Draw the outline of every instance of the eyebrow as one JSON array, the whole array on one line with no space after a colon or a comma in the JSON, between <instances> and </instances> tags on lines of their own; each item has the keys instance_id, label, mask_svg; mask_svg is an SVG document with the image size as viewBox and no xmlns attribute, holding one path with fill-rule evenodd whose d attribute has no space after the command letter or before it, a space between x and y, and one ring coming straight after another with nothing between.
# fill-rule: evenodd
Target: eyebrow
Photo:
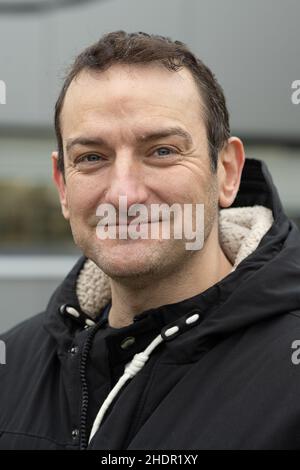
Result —
<instances>
[{"instance_id":1,"label":"eyebrow","mask_svg":"<svg viewBox=\"0 0 300 470\"><path fill-rule=\"evenodd\" d=\"M144 143L162 138L173 136L178 136L184 139L188 145L192 145L193 141L191 135L186 131L180 127L167 127L169 128L162 129L155 131L144 132L139 136L136 137L136 141L140 143ZM104 139L100 137L94 138L89 138L82 136L80 136L73 139L68 139L67 141L66 148L67 152L73 147L77 145L86 146L104 145L108 145L108 142Z\"/></svg>"}]
</instances>

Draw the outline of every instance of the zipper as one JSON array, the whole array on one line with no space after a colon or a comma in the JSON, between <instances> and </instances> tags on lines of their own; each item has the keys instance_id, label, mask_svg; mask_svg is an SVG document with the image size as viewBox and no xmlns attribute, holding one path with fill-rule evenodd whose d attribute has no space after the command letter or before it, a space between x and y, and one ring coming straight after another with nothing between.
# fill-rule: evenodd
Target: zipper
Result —
<instances>
[{"instance_id":1,"label":"zipper","mask_svg":"<svg viewBox=\"0 0 300 470\"><path fill-rule=\"evenodd\" d=\"M80 450L86 450L88 446L87 425L87 418L89 399L88 388L86 376L86 370L89 353L92 345L93 340L95 335L99 329L106 321L106 319L101 319L93 328L87 338L83 348L80 365L81 392L81 406L80 429L80 444L79 446Z\"/></svg>"}]
</instances>

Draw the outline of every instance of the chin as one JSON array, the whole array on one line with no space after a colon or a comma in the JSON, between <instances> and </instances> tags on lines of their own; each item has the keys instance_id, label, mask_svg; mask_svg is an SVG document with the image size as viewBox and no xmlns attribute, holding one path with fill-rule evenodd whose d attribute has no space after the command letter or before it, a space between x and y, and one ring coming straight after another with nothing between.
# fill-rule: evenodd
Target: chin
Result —
<instances>
[{"instance_id":1,"label":"chin","mask_svg":"<svg viewBox=\"0 0 300 470\"><path fill-rule=\"evenodd\" d=\"M154 271L159 271L159 267L164 259L163 251L155 244L149 242L149 240L139 240L135 241L131 240L129 243L124 243L125 241L111 243L107 244L105 240L97 250L90 251L90 256L86 255L90 258L111 278L131 278L146 275Z\"/></svg>"},{"instance_id":2,"label":"chin","mask_svg":"<svg viewBox=\"0 0 300 470\"><path fill-rule=\"evenodd\" d=\"M141 280L148 277L153 270L153 266L146 262L143 263L141 260L131 260L129 263L123 260L113 259L115 260L106 259L101 258L97 264L105 273L108 276L112 279L127 281L131 283L134 279L135 283L137 279Z\"/></svg>"},{"instance_id":3,"label":"chin","mask_svg":"<svg viewBox=\"0 0 300 470\"><path fill-rule=\"evenodd\" d=\"M154 276L157 279L165 274L174 272L174 269L184 261L190 253L185 250L181 240L153 240L149 239L145 240L141 239L135 240L102 240L96 239L92 245L86 243L83 251L88 258L92 259L99 268L106 274L113 279L122 279L124 282L127 277L129 283L133 280L142 282L153 280Z\"/></svg>"}]
</instances>

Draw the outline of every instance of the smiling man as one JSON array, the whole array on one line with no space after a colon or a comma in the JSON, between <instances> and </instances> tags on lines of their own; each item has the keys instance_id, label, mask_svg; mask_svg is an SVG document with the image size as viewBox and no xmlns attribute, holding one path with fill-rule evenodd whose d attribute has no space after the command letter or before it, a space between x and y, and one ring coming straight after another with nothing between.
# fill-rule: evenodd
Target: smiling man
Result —
<instances>
[{"instance_id":1,"label":"smiling man","mask_svg":"<svg viewBox=\"0 0 300 470\"><path fill-rule=\"evenodd\" d=\"M58 189L63 214L70 222L74 240L84 255L52 296L46 310L3 335L7 348L7 367L0 369L1 390L0 449L275 449L300 448L297 430L300 425L300 405L297 399L300 382L299 371L292 359L292 346L300 336L300 238L298 229L286 216L265 163L245 158L242 140L230 135L229 119L223 92L211 71L181 43L159 36L118 31L106 35L79 55L68 73L56 105L55 120L58 148L52 155L54 181ZM176 205L181 209L203 207L202 242L200 249L187 249L187 232L174 236L178 216L171 209ZM120 217L106 219L116 236L98 237L99 214L109 207ZM127 238L131 225L150 236ZM192 210L186 219L199 234L196 213ZM140 224L132 219L135 207L145 209ZM149 215L156 204L164 209L154 218ZM163 237L167 221L173 230L173 236Z\"/></svg>"},{"instance_id":2,"label":"smiling man","mask_svg":"<svg viewBox=\"0 0 300 470\"><path fill-rule=\"evenodd\" d=\"M243 145L238 138L229 138L220 153L218 171L211 170L209 147L205 122L205 106L191 72L186 67L174 74L160 63L140 64L117 64L104 71L84 69L80 71L67 90L59 117L60 132L63 138L64 172L58 166L59 156L57 152L52 155L55 180L59 190L64 216L69 219L75 241L85 254L90 259L110 277L113 295L109 318L110 326L119 327L131 324L134 315L147 309L187 298L207 289L229 273L233 267L221 248L218 238L218 203L224 208L231 205L238 190L244 159ZM120 196L127 196L128 208L133 204L142 204L150 208L152 204L203 203L205 208L205 247L201 250L188 252L185 248L185 240L148 240L125 241L108 239L100 243L96 235L96 211L99 204L111 204L118 208Z\"/></svg>"}]
</instances>

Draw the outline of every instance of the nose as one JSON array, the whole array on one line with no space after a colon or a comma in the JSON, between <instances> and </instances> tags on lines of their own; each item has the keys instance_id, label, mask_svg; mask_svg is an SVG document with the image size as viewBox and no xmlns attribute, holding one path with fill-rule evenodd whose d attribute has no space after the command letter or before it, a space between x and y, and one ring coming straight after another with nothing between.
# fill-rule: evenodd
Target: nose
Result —
<instances>
[{"instance_id":1,"label":"nose","mask_svg":"<svg viewBox=\"0 0 300 470\"><path fill-rule=\"evenodd\" d=\"M105 203L112 204L116 209L119 205L119 200L120 196L127 196L127 209L134 204L145 204L148 198L148 190L146 186L145 176L143 170L142 163L127 154L123 154L116 157L114 162L111 167L111 169L107 183L107 189L105 193Z\"/></svg>"}]
</instances>

